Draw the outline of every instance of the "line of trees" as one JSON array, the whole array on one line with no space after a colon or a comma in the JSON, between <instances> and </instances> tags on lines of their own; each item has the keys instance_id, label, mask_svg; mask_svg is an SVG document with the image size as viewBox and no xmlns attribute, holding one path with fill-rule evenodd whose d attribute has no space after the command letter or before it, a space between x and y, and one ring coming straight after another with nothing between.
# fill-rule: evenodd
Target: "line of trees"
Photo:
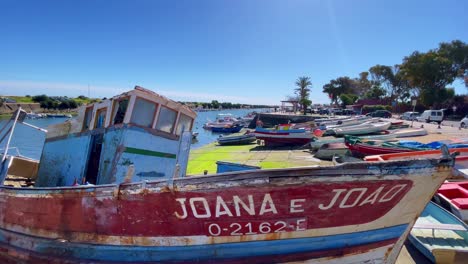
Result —
<instances>
[{"instance_id":1,"label":"line of trees","mask_svg":"<svg viewBox=\"0 0 468 264\"><path fill-rule=\"evenodd\" d=\"M447 87L457 80L463 80L468 90L468 45L460 40L455 40L449 43L440 43L438 48L423 52L416 51L408 56L404 57L402 63L393 66L383 65L375 65L368 70L360 73L358 77L352 78L345 76L336 78L323 86L323 92L329 95L332 103L343 106L352 104L358 99L380 99L388 102L407 103L416 98L423 107L447 108L455 105L461 109L464 104L464 95L456 95L454 89Z\"/></svg>"},{"instance_id":2,"label":"line of trees","mask_svg":"<svg viewBox=\"0 0 468 264\"><path fill-rule=\"evenodd\" d=\"M32 101L33 101L40 104L41 108L48 109L62 110L69 109L74 109L81 105L82 104L73 99L66 96L52 96L50 97L44 94L43 94L41 95L32 96Z\"/></svg>"},{"instance_id":3,"label":"line of trees","mask_svg":"<svg viewBox=\"0 0 468 264\"><path fill-rule=\"evenodd\" d=\"M272 106L262 105L251 105L235 103L227 102L220 102L216 100L212 100L211 102L179 102L186 105L188 105L193 106L197 108L210 109L231 109L252 108L268 108Z\"/></svg>"}]
</instances>

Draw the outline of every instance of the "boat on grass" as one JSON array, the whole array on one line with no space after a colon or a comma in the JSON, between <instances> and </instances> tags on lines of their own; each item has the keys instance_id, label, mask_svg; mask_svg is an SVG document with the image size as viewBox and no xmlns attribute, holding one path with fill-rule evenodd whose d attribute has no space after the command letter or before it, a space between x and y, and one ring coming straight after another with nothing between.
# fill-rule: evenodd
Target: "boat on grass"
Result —
<instances>
[{"instance_id":1,"label":"boat on grass","mask_svg":"<svg viewBox=\"0 0 468 264\"><path fill-rule=\"evenodd\" d=\"M434 263L440 263L444 264L455 263L465 263L468 258L468 226L462 221L449 212L432 202L430 202L416 221L410 233L409 240L418 250Z\"/></svg>"},{"instance_id":2,"label":"boat on grass","mask_svg":"<svg viewBox=\"0 0 468 264\"><path fill-rule=\"evenodd\" d=\"M304 145L309 144L314 136L313 132L309 130L303 129L289 129L289 127L283 125L275 129L268 129L257 127L255 131L255 137L260 140L263 140L265 146L300 146Z\"/></svg>"},{"instance_id":3,"label":"boat on grass","mask_svg":"<svg viewBox=\"0 0 468 264\"><path fill-rule=\"evenodd\" d=\"M241 135L237 135L227 136L220 135L217 140L218 144L221 145L241 145L250 144L256 141L256 138L254 133L249 132Z\"/></svg>"},{"instance_id":4,"label":"boat on grass","mask_svg":"<svg viewBox=\"0 0 468 264\"><path fill-rule=\"evenodd\" d=\"M464 181L460 182L448 182L443 184L438 190L434 200L443 207L451 212L463 221L468 222L468 181Z\"/></svg>"},{"instance_id":5,"label":"boat on grass","mask_svg":"<svg viewBox=\"0 0 468 264\"><path fill-rule=\"evenodd\" d=\"M313 166L277 169L236 171L210 175L187 177L186 170L195 113L187 107L141 87L95 104L82 107L74 119L49 127L40 161L21 160L8 152L8 143L0 167L0 262L47 263L189 263L259 263L313 261L321 263L394 263L413 223L433 194L451 172L454 160L445 149L438 158L368 163L346 163L335 166ZM29 187L7 187L10 178L21 176L30 179L34 184ZM17 114L3 131L14 133L14 125L21 123Z\"/></svg>"}]
</instances>

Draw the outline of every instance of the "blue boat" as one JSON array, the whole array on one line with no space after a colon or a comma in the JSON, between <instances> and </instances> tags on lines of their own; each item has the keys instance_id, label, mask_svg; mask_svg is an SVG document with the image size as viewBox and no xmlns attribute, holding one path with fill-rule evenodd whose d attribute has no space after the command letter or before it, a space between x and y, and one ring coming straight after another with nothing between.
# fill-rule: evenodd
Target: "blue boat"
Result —
<instances>
[{"instance_id":1,"label":"blue boat","mask_svg":"<svg viewBox=\"0 0 468 264\"><path fill-rule=\"evenodd\" d=\"M432 202L430 202L426 207L414 225L409 237L410 242L423 254L434 263L467 263L463 261L468 260L468 226L454 215Z\"/></svg>"},{"instance_id":2,"label":"blue boat","mask_svg":"<svg viewBox=\"0 0 468 264\"><path fill-rule=\"evenodd\" d=\"M239 124L236 124L231 126L217 127L212 127L212 132L219 133L236 133L240 132L243 127L243 126Z\"/></svg>"}]
</instances>

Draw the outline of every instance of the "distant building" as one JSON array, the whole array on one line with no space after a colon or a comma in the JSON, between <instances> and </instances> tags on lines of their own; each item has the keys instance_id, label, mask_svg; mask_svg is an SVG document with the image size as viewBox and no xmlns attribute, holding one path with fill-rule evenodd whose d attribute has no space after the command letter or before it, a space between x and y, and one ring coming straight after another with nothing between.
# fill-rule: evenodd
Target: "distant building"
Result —
<instances>
[{"instance_id":1,"label":"distant building","mask_svg":"<svg viewBox=\"0 0 468 264\"><path fill-rule=\"evenodd\" d=\"M288 100L286 101L281 101L281 106L280 111L283 112L297 112L299 107L299 101L295 100Z\"/></svg>"}]
</instances>

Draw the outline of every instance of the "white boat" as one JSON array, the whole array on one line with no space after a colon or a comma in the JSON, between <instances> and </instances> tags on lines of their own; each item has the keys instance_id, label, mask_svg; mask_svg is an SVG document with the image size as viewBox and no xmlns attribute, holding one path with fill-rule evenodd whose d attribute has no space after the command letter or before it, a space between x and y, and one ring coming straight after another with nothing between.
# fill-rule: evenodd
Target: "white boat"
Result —
<instances>
[{"instance_id":1,"label":"white boat","mask_svg":"<svg viewBox=\"0 0 468 264\"><path fill-rule=\"evenodd\" d=\"M341 138L330 137L326 138L323 138L317 139L311 142L310 145L312 149L312 150L316 150L320 148L323 145L329 143L344 143L344 140L345 141L343 137ZM389 133L390 134L372 135L360 136L358 137L362 140L360 141L371 140L391 140L397 137L396 136L396 135Z\"/></svg>"},{"instance_id":2,"label":"white boat","mask_svg":"<svg viewBox=\"0 0 468 264\"><path fill-rule=\"evenodd\" d=\"M374 133L381 132L388 129L391 125L391 122L377 122L369 121L362 124L353 126L349 126L340 128L333 129L336 135L362 135Z\"/></svg>"},{"instance_id":3,"label":"white boat","mask_svg":"<svg viewBox=\"0 0 468 264\"><path fill-rule=\"evenodd\" d=\"M392 131L391 133L395 135L397 138L408 137L423 136L428 134L426 130L427 129L421 128L402 128L404 129L400 129Z\"/></svg>"},{"instance_id":4,"label":"white boat","mask_svg":"<svg viewBox=\"0 0 468 264\"><path fill-rule=\"evenodd\" d=\"M334 128L341 126L352 125L357 125L369 120L370 118L371 117L363 116L357 116L359 117L345 118L339 118L327 120L321 120L315 121L321 126L325 126L327 129Z\"/></svg>"},{"instance_id":5,"label":"white boat","mask_svg":"<svg viewBox=\"0 0 468 264\"><path fill-rule=\"evenodd\" d=\"M350 152L347 146L343 143L339 142L340 143L329 143L322 145L316 153L315 153L314 157L324 160L332 160L333 156L336 155L344 155Z\"/></svg>"},{"instance_id":6,"label":"white boat","mask_svg":"<svg viewBox=\"0 0 468 264\"><path fill-rule=\"evenodd\" d=\"M343 127L359 125L371 120L371 118L369 117L363 116L365 117L356 118L352 118L339 121L335 124L331 125L326 125L326 128L329 129L341 128ZM374 121L378 121L380 119L377 119Z\"/></svg>"},{"instance_id":7,"label":"white boat","mask_svg":"<svg viewBox=\"0 0 468 264\"><path fill-rule=\"evenodd\" d=\"M210 130L214 127L221 128L228 126L232 126L241 122L231 114L218 114L215 121L211 122L208 122L203 125L203 128L206 129Z\"/></svg>"}]
</instances>

